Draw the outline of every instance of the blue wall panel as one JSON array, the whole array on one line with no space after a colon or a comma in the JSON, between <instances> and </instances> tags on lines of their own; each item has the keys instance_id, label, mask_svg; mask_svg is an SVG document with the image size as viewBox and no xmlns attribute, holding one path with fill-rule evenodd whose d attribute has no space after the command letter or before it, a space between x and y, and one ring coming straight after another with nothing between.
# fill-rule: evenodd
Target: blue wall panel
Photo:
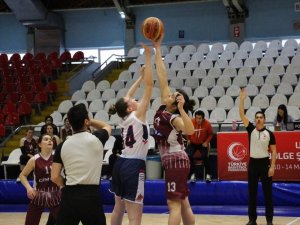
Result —
<instances>
[{"instance_id":1,"label":"blue wall panel","mask_svg":"<svg viewBox=\"0 0 300 225\"><path fill-rule=\"evenodd\" d=\"M142 36L140 30L140 26L143 20L149 16L156 16L161 18L165 24L166 32L164 43L169 44L181 44L205 42L213 43L219 41L225 42L229 40L229 22L226 9L220 0L203 2L165 5L138 6L130 8L136 16L136 44L147 41ZM124 46L125 23L120 17L115 8L101 9L58 11L64 17L65 23L65 38L66 48L70 49L121 46ZM295 0L245 0L249 10L249 16L246 20L245 27L245 38L248 40L292 38L298 38L300 35L300 31L293 28L294 21L300 20L300 13L294 11L294 6ZM20 23L16 19L13 14L0 14L0 51L22 51L26 50L26 33L27 29ZM182 39L178 38L178 30L185 30L185 38Z\"/></svg>"}]
</instances>

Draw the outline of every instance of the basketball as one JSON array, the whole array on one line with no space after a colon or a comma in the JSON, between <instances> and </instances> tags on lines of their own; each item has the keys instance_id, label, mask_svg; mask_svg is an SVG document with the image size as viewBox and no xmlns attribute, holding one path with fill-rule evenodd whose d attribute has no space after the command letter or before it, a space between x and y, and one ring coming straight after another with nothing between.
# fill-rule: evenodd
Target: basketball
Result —
<instances>
[{"instance_id":1,"label":"basketball","mask_svg":"<svg viewBox=\"0 0 300 225\"><path fill-rule=\"evenodd\" d=\"M162 21L159 18L155 17L148 17L143 21L141 29L144 37L149 40L155 41L159 40L162 35L164 32L164 25Z\"/></svg>"}]
</instances>

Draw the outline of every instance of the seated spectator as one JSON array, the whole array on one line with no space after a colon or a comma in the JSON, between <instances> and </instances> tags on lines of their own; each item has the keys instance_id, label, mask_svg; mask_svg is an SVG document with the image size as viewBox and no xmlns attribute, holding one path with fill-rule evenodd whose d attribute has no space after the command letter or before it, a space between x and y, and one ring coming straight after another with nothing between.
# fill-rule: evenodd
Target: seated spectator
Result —
<instances>
[{"instance_id":1,"label":"seated spectator","mask_svg":"<svg viewBox=\"0 0 300 225\"><path fill-rule=\"evenodd\" d=\"M287 123L289 122L293 122L294 120L289 114L288 116L287 107L283 104L282 104L278 106L276 118L275 116L274 121L273 123L276 131L277 130L286 130L287 128Z\"/></svg>"},{"instance_id":2,"label":"seated spectator","mask_svg":"<svg viewBox=\"0 0 300 225\"><path fill-rule=\"evenodd\" d=\"M61 140L64 141L65 141L67 137L72 135L73 133L72 128L67 117L64 120L64 126L61 131Z\"/></svg>"},{"instance_id":3,"label":"seated spectator","mask_svg":"<svg viewBox=\"0 0 300 225\"><path fill-rule=\"evenodd\" d=\"M49 115L45 117L45 124L42 126L41 131L41 135L45 134L46 132L47 134L46 128L48 124L53 124L53 129L54 129L53 133L56 135L58 135L58 130L57 126L53 123L53 119L52 116Z\"/></svg>"},{"instance_id":4,"label":"seated spectator","mask_svg":"<svg viewBox=\"0 0 300 225\"><path fill-rule=\"evenodd\" d=\"M22 154L20 157L20 170L22 171L25 166L30 158L31 158L38 152L37 149L38 148L37 143L37 137L34 137L34 128L32 127L28 127L27 129L26 136L20 139L20 147Z\"/></svg>"},{"instance_id":5,"label":"seated spectator","mask_svg":"<svg viewBox=\"0 0 300 225\"><path fill-rule=\"evenodd\" d=\"M59 137L58 136L54 134L54 124L48 124L46 127L46 134L48 134L50 136L53 143L53 149L54 151L60 142L61 142Z\"/></svg>"},{"instance_id":6,"label":"seated spectator","mask_svg":"<svg viewBox=\"0 0 300 225\"><path fill-rule=\"evenodd\" d=\"M192 120L193 126L194 124L195 131L193 135L188 135L187 138L187 146L186 150L190 160L191 165L190 166L190 179L193 183L196 179L195 174L195 168L194 155L197 150L200 151L203 159L206 175L206 181L209 182L211 181L210 169L209 160L209 152L210 142L213 137L213 130L211 124L208 120L205 119L205 115L203 111L199 110L195 112L195 116Z\"/></svg>"}]
</instances>

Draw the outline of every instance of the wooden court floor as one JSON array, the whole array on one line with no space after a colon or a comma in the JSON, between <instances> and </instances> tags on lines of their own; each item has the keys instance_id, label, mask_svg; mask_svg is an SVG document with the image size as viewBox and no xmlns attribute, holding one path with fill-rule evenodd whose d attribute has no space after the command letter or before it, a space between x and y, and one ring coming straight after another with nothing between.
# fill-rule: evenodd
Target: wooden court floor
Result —
<instances>
[{"instance_id":1,"label":"wooden court floor","mask_svg":"<svg viewBox=\"0 0 300 225\"><path fill-rule=\"evenodd\" d=\"M196 214L196 225L245 225L248 220L246 216L219 215L202 215ZM20 225L24 224L25 218L26 213L0 213L0 225ZM142 225L167 225L168 214L143 214ZM300 225L300 217L274 217L273 225ZM40 225L45 225L48 217L48 213L43 213ZM257 225L266 225L265 217L259 217L257 221ZM107 225L110 225L110 220L111 214L106 214L107 221ZM125 215L123 225L127 225L128 223L127 217Z\"/></svg>"}]
</instances>

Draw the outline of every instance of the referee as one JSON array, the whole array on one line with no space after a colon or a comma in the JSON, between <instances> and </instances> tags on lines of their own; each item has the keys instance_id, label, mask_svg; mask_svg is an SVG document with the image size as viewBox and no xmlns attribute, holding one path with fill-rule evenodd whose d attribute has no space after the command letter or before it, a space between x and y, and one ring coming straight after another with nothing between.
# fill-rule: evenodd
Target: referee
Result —
<instances>
[{"instance_id":1,"label":"referee","mask_svg":"<svg viewBox=\"0 0 300 225\"><path fill-rule=\"evenodd\" d=\"M240 93L240 101L239 110L241 119L248 133L249 140L250 146L250 158L248 168L248 191L249 195L248 206L248 211L249 221L246 225L256 225L257 214L256 210L257 202L257 198L258 182L260 178L262 184L265 201L265 214L267 222L267 225L273 225L273 214L272 189L272 178L274 174L275 170L276 152L276 145L274 134L269 130L265 128L265 114L260 111L256 112L255 117L255 122L256 126L249 122L248 118L244 115L244 102L247 95L245 89L243 88ZM269 148L271 153L271 163L269 157Z\"/></svg>"},{"instance_id":2,"label":"referee","mask_svg":"<svg viewBox=\"0 0 300 225\"><path fill-rule=\"evenodd\" d=\"M66 185L62 190L62 198L59 215L58 216L57 225L78 225L80 221L85 225L106 225L106 220L105 215L103 210L102 201L100 193L100 179L103 160L103 148L111 133L111 126L101 121L97 120L89 119L87 110L84 104L78 104L70 109L67 115L74 132L67 140L57 147L52 165L51 180L59 186L64 186L64 180L60 173L64 167L66 178ZM88 126L92 126L99 130L92 134L87 131Z\"/></svg>"}]
</instances>

